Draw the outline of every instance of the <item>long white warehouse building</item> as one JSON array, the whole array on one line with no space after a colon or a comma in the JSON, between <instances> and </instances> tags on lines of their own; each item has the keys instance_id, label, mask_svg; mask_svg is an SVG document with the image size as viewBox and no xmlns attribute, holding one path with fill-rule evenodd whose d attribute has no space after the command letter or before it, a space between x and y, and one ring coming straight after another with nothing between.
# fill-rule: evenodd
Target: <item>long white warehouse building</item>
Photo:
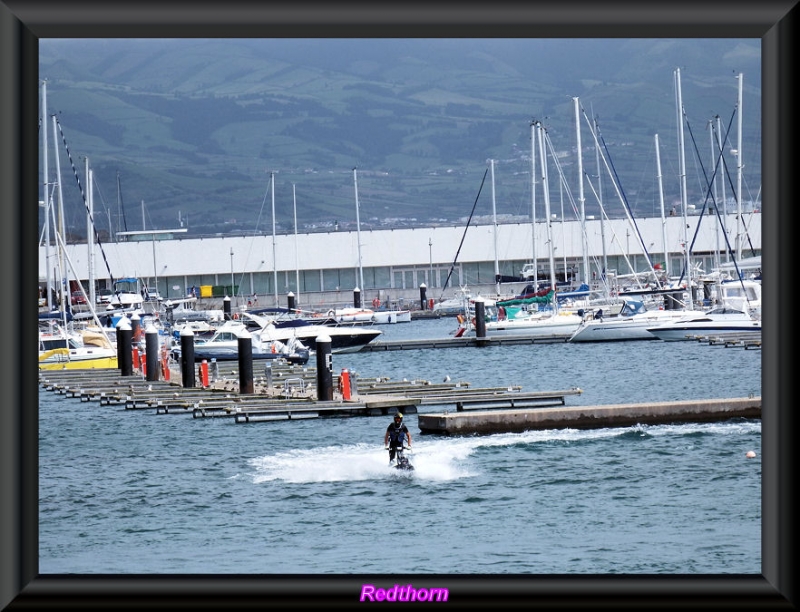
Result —
<instances>
[{"instance_id":1,"label":"long white warehouse building","mask_svg":"<svg viewBox=\"0 0 800 612\"><path fill-rule=\"evenodd\" d=\"M547 277L551 264L561 280L566 269L569 277L579 282L599 277L605 271L619 275L650 270L650 263L659 265L671 276L680 276L685 266L685 244L690 244L692 263L708 272L723 263L761 254L761 213L747 212L739 223L737 215L680 217L603 220L585 220L585 242L580 221L524 223L350 231L290 234L186 238L177 230L131 232L112 243L67 245L62 254L54 242L39 247L39 286L58 288L58 279L81 282L87 294L110 286L115 279L137 278L165 298L185 297L194 288L213 287L214 295L260 296L259 305L283 305L289 291L296 296L298 307L349 301L356 288L366 301L417 297L423 283L429 296L438 298L446 282L448 295L460 287L483 288L483 295L493 293L497 274L518 277L523 265L536 259L541 278Z\"/></svg>"}]
</instances>

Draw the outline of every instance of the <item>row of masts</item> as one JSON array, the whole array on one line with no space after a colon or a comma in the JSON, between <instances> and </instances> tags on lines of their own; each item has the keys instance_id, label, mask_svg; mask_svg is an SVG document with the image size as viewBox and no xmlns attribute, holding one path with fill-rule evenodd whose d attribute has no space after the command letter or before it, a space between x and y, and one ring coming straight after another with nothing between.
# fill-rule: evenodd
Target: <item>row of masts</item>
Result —
<instances>
[{"instance_id":1,"label":"row of masts","mask_svg":"<svg viewBox=\"0 0 800 612\"><path fill-rule=\"evenodd\" d=\"M555 289L555 265L546 150L549 144L552 159L558 163L546 130L540 121L534 120L531 124L531 233L534 286L538 287L538 253L536 245L536 195L537 175L541 182L544 201L551 289ZM685 113L681 92L680 69L674 71L675 82L680 172L680 191L683 220L684 270L687 286L692 286L692 272L688 217L689 213L684 132ZM580 119L581 110L578 96L574 98L577 150L579 218L581 222L583 273L582 282L588 285L590 273L585 207L584 180ZM602 271L608 270L604 221L607 217L603 208L601 158L610 175L612 171L601 151L596 120L591 123L586 119L595 144L598 183L595 191L601 211L600 220L602 251ZM738 74L738 98L737 107L738 129L738 144L734 153L737 159L737 178L736 197L738 222L743 225L742 208L742 120L743 74ZM716 116L716 139L710 122L710 131L714 172L709 183L709 195L713 191L714 213L720 218L717 210L718 194L718 171L724 149L719 116ZM666 278L672 277L666 230L666 215L664 203L659 137L654 134L660 209L662 221L662 239ZM500 293L494 170L495 160L491 159L492 211L494 223L495 276L498 280L496 290ZM612 174L612 183L624 205L624 209L645 254L652 276L658 278L651 259L615 181ZM724 224L728 208L724 180L722 180L723 230L727 240L727 229ZM741 228L736 235L736 260L741 259L743 239ZM719 222L717 228L717 268L720 264ZM559 168L560 189L567 185ZM726 248L726 261L730 262L731 250ZM537 147L540 167L537 172ZM562 223L564 217L562 204Z\"/></svg>"}]
</instances>

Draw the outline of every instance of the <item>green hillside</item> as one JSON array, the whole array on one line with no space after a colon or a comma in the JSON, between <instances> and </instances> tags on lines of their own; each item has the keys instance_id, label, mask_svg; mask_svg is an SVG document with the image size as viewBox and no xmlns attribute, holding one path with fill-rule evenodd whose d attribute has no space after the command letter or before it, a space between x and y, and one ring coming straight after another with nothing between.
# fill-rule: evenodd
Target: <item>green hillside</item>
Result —
<instances>
[{"instance_id":1,"label":"green hillside","mask_svg":"<svg viewBox=\"0 0 800 612\"><path fill-rule=\"evenodd\" d=\"M192 234L272 230L270 176L274 172L276 220L279 231L293 231L293 185L300 228L348 227L356 222L353 168L357 167L361 226L462 222L479 196L476 214L491 215L491 190L488 182L478 194L489 159L494 159L497 215L529 217L531 205L531 120L540 120L559 162L547 164L553 210L570 212L578 193L574 96L580 99L583 154L587 214L601 214L592 187L602 191L609 216L625 214L605 171L598 183L596 153L587 122L597 121L603 144L629 206L636 215L658 214L659 201L654 136L659 134L665 199L669 204L680 198L674 70L680 68L686 123L687 180L691 201L701 207L706 197L700 161L710 174L713 168L709 123L715 116L733 140L724 146L728 171L735 186L737 122L738 73L744 74L743 151L746 171L742 198L755 200L760 188L760 41L716 39L634 40L460 40L244 39L222 40L40 40L40 76L47 81L48 112L57 116L67 225L74 239L85 234L85 211L66 149L83 184L83 158L88 158L95 177L96 226L102 232L186 226Z\"/></svg>"}]
</instances>

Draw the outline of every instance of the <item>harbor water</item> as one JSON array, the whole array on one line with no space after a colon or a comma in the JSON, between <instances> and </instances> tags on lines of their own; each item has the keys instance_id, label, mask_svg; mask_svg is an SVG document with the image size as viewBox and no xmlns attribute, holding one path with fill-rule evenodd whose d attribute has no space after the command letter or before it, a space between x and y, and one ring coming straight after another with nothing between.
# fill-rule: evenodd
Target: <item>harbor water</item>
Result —
<instances>
[{"instance_id":1,"label":"harbor water","mask_svg":"<svg viewBox=\"0 0 800 612\"><path fill-rule=\"evenodd\" d=\"M165 414L82 401L39 390L39 571L43 574L323 574L569 574L761 574L761 421L751 420L452 437L419 434L415 413L405 418L413 438L411 475L390 468L382 439L389 417L330 418L238 424L227 418L193 419L190 414ZM565 343L333 354L334 375L344 368L359 376L441 382L447 378L477 386L521 386L524 391L581 389L583 393L566 397L567 406L761 395L761 352L692 342L640 341L574 345ZM436 319L382 326L385 339L442 338L456 329L455 319ZM421 406L419 412L441 412L449 407Z\"/></svg>"}]
</instances>

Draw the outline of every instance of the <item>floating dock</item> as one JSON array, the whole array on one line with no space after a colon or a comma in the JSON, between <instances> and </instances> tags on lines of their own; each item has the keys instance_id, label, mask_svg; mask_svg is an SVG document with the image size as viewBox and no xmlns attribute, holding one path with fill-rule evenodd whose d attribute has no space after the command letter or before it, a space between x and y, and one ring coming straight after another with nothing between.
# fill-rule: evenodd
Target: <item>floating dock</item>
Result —
<instances>
[{"instance_id":1,"label":"floating dock","mask_svg":"<svg viewBox=\"0 0 800 612\"><path fill-rule=\"evenodd\" d=\"M628 404L603 405L553 408L536 408L517 410L489 410L449 413L430 413L418 415L418 424L422 434L462 435L519 432L531 430L574 428L583 429L632 426L642 424L660 424L684 422L704 422L728 420L734 418L761 418L761 397L753 397Z\"/></svg>"},{"instance_id":2,"label":"floating dock","mask_svg":"<svg viewBox=\"0 0 800 612\"><path fill-rule=\"evenodd\" d=\"M147 381L140 375L122 376L117 369L39 371L39 384L43 389L66 396L131 410L150 411L160 415L183 414L196 418L231 418L237 423L247 423L332 417L379 416L402 412L417 415L420 432L449 435L516 432L534 429L611 427L676 422L725 420L736 417L761 418L761 397L592 406L566 407L566 398L583 393L579 388L550 391L524 391L519 387L473 387L467 382L432 383L424 380L394 381L386 377L362 378L351 372L352 393L346 399L337 388L331 400L317 400L315 368L275 364L254 382L254 393L240 394L235 364L226 364L219 367L218 376L208 387L185 388L169 380ZM445 412L419 414L418 407L423 405L443 407Z\"/></svg>"},{"instance_id":3,"label":"floating dock","mask_svg":"<svg viewBox=\"0 0 800 612\"><path fill-rule=\"evenodd\" d=\"M402 412L417 415L419 405L454 406L457 411L484 408L500 409L533 406L565 405L565 397L582 393L580 389L523 392L519 386L474 388L467 382L432 383L426 380L394 381L388 378L361 378L354 373L350 378L352 392L346 398L338 388L333 392L333 400L318 400L315 387L316 373L315 368L274 364L265 375L254 381L254 393L240 394L235 364L226 364L218 369L217 376L208 387L185 388L176 383L163 380L147 381L138 374L123 377L116 369L40 371L39 384L43 389L88 402L93 401L106 406L119 406L127 410L153 411L157 414L190 414L195 418L231 417L238 423L348 416L381 416Z\"/></svg>"},{"instance_id":4,"label":"floating dock","mask_svg":"<svg viewBox=\"0 0 800 612\"><path fill-rule=\"evenodd\" d=\"M489 336L481 338L475 337L454 337L431 339L394 340L375 340L361 348L358 352L370 352L448 348L499 346L533 344L566 343L570 336L561 334L541 337L511 336Z\"/></svg>"},{"instance_id":5,"label":"floating dock","mask_svg":"<svg viewBox=\"0 0 800 612\"><path fill-rule=\"evenodd\" d=\"M515 336L487 336L482 338L472 337L452 337L429 339L389 340L375 340L361 348L358 352L371 352L452 348L502 346L537 344L567 343L571 335L555 334L547 336L539 337ZM761 349L761 331L754 332L721 333L697 335L687 334L687 340L693 340L713 346L740 347L747 349Z\"/></svg>"}]
</instances>

